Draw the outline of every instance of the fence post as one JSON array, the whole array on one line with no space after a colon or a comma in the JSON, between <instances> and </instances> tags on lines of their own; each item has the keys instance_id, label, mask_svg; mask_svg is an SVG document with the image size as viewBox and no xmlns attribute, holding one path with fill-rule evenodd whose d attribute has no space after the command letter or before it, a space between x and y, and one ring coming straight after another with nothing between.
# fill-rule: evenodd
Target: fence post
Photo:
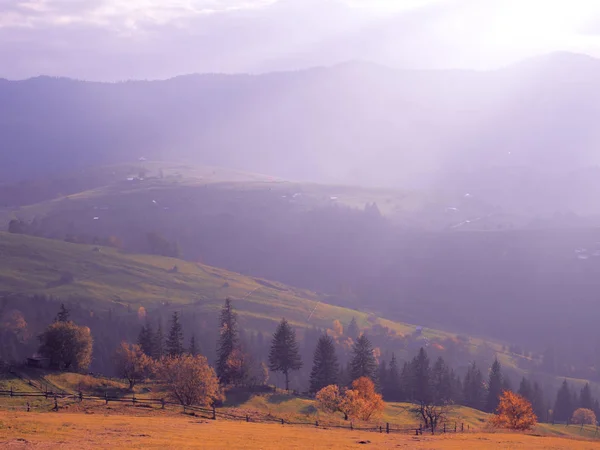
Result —
<instances>
[{"instance_id":1,"label":"fence post","mask_svg":"<svg viewBox=\"0 0 600 450\"><path fill-rule=\"evenodd\" d=\"M284 425L284 420L282 417L281 421L281 425Z\"/></svg>"},{"instance_id":2,"label":"fence post","mask_svg":"<svg viewBox=\"0 0 600 450\"><path fill-rule=\"evenodd\" d=\"M455 421L455 423L454 431L456 434L457 430L457 425Z\"/></svg>"},{"instance_id":3,"label":"fence post","mask_svg":"<svg viewBox=\"0 0 600 450\"><path fill-rule=\"evenodd\" d=\"M30 412L30 404L31 403L27 402L27 412Z\"/></svg>"},{"instance_id":4,"label":"fence post","mask_svg":"<svg viewBox=\"0 0 600 450\"><path fill-rule=\"evenodd\" d=\"M416 436L419 436L419 429L415 429L416 433Z\"/></svg>"},{"instance_id":5,"label":"fence post","mask_svg":"<svg viewBox=\"0 0 600 450\"><path fill-rule=\"evenodd\" d=\"M315 427L319 428L317 427L319 427L319 422L317 421L315 421Z\"/></svg>"},{"instance_id":6,"label":"fence post","mask_svg":"<svg viewBox=\"0 0 600 450\"><path fill-rule=\"evenodd\" d=\"M422 425L421 423L419 426L419 431L421 435L423 434Z\"/></svg>"},{"instance_id":7,"label":"fence post","mask_svg":"<svg viewBox=\"0 0 600 450\"><path fill-rule=\"evenodd\" d=\"M83 395L81 391L79 393L79 402L82 402L83 398Z\"/></svg>"},{"instance_id":8,"label":"fence post","mask_svg":"<svg viewBox=\"0 0 600 450\"><path fill-rule=\"evenodd\" d=\"M10 389L10 397L13 397L13 388L11 384Z\"/></svg>"},{"instance_id":9,"label":"fence post","mask_svg":"<svg viewBox=\"0 0 600 450\"><path fill-rule=\"evenodd\" d=\"M161 398L161 409L165 409L165 402L164 398Z\"/></svg>"},{"instance_id":10,"label":"fence post","mask_svg":"<svg viewBox=\"0 0 600 450\"><path fill-rule=\"evenodd\" d=\"M135 405L136 401L135 394L133 394L132 399L132 404Z\"/></svg>"},{"instance_id":11,"label":"fence post","mask_svg":"<svg viewBox=\"0 0 600 450\"><path fill-rule=\"evenodd\" d=\"M383 431L382 426L379 426L379 430L381 434Z\"/></svg>"},{"instance_id":12,"label":"fence post","mask_svg":"<svg viewBox=\"0 0 600 450\"><path fill-rule=\"evenodd\" d=\"M57 397L55 393L54 400L54 404L55 402L54 409L56 411L58 411L58 406Z\"/></svg>"},{"instance_id":13,"label":"fence post","mask_svg":"<svg viewBox=\"0 0 600 450\"><path fill-rule=\"evenodd\" d=\"M386 432L388 435L390 431L390 427L389 423L386 423Z\"/></svg>"},{"instance_id":14,"label":"fence post","mask_svg":"<svg viewBox=\"0 0 600 450\"><path fill-rule=\"evenodd\" d=\"M246 422L250 422L250 420L249 415L246 415Z\"/></svg>"},{"instance_id":15,"label":"fence post","mask_svg":"<svg viewBox=\"0 0 600 450\"><path fill-rule=\"evenodd\" d=\"M443 432L445 435L446 431L446 423L444 423Z\"/></svg>"},{"instance_id":16,"label":"fence post","mask_svg":"<svg viewBox=\"0 0 600 450\"><path fill-rule=\"evenodd\" d=\"M107 392L105 392L105 403L107 406L109 401L108 397Z\"/></svg>"},{"instance_id":17,"label":"fence post","mask_svg":"<svg viewBox=\"0 0 600 450\"><path fill-rule=\"evenodd\" d=\"M353 430L353 422L350 422L350 429Z\"/></svg>"},{"instance_id":18,"label":"fence post","mask_svg":"<svg viewBox=\"0 0 600 450\"><path fill-rule=\"evenodd\" d=\"M216 409L214 403L212 406L212 420L216 420Z\"/></svg>"},{"instance_id":19,"label":"fence post","mask_svg":"<svg viewBox=\"0 0 600 450\"><path fill-rule=\"evenodd\" d=\"M461 423L461 432L464 432L464 423Z\"/></svg>"}]
</instances>

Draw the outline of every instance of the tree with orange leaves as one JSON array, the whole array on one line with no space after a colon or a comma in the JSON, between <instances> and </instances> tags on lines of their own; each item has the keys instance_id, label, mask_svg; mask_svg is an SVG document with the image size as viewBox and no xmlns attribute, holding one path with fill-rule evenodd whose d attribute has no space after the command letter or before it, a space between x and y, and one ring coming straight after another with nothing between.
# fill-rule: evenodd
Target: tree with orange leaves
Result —
<instances>
[{"instance_id":1,"label":"tree with orange leaves","mask_svg":"<svg viewBox=\"0 0 600 450\"><path fill-rule=\"evenodd\" d=\"M491 420L492 425L501 428L505 428L513 430L528 430L537 424L537 418L533 411L531 403L523 397L510 391L504 391L500 397L498 408L496 413Z\"/></svg>"},{"instance_id":2,"label":"tree with orange leaves","mask_svg":"<svg viewBox=\"0 0 600 450\"><path fill-rule=\"evenodd\" d=\"M326 412L342 412L346 420L349 418L358 419L366 421L381 414L384 408L384 403L381 395L376 392L374 384L368 377L362 377L352 382L352 388L341 392L337 385L331 385L322 389L317 393L316 397L318 408Z\"/></svg>"}]
</instances>

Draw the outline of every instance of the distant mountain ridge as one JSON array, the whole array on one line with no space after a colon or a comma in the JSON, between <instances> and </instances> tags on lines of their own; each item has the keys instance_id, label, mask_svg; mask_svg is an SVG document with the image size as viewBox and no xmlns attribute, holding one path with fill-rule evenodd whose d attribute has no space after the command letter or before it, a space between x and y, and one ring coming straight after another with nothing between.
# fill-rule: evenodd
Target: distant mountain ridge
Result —
<instances>
[{"instance_id":1,"label":"distant mountain ridge","mask_svg":"<svg viewBox=\"0 0 600 450\"><path fill-rule=\"evenodd\" d=\"M0 81L0 177L13 180L94 165L119 163L145 157L223 166L298 180L386 186L430 185L456 173L475 172L491 167L524 167L551 172L579 169L600 164L600 131L594 122L600 111L600 92L594 87L600 75L600 60L572 54L554 54L491 72L457 71L401 71L366 63L351 63L325 68L257 75L189 75L162 81L134 81L111 84L40 77L23 81Z\"/></svg>"}]
</instances>

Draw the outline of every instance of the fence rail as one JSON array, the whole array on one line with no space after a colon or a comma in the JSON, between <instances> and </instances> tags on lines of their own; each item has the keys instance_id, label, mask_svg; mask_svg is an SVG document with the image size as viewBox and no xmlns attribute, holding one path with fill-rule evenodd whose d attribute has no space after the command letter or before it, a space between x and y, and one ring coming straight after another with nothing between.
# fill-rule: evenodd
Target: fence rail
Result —
<instances>
[{"instance_id":1,"label":"fence rail","mask_svg":"<svg viewBox=\"0 0 600 450\"><path fill-rule=\"evenodd\" d=\"M383 433L414 434L419 435L429 431L421 425L409 426L386 423L375 426L355 426L353 422L346 424L334 423L318 420L307 422L283 419L267 414L261 414L255 413L243 415L217 409L198 406L184 406L179 403L170 402L162 398L139 398L134 395L130 397L119 397L106 395L102 396L88 395L81 393L54 392L50 391L34 392L25 392L12 390L0 390L0 397L25 398L44 398L54 401L54 411L59 409L58 401L70 399L77 402L92 401L110 403L125 403L133 405L158 405L162 409L169 407L183 408L184 413L191 414L214 420L221 418L227 420L234 420L258 423L272 423L284 425L303 426L309 426L319 428L330 428ZM436 429L437 433L456 433L465 431L464 424L446 422L439 425ZM30 410L29 402L26 409Z\"/></svg>"}]
</instances>

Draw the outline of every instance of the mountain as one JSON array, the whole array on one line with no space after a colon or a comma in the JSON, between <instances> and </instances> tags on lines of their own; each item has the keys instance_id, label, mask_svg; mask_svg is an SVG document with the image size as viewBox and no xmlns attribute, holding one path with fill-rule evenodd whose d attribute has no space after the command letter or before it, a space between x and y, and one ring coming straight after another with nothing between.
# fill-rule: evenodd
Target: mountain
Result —
<instances>
[{"instance_id":1,"label":"mountain","mask_svg":"<svg viewBox=\"0 0 600 450\"><path fill-rule=\"evenodd\" d=\"M0 155L0 177L14 180L94 165L125 162L141 158L179 160L269 174L282 178L344 184L359 184L394 187L428 187L442 183L451 188L460 173L461 183L492 167L507 170L516 167L539 173L546 186L554 173L580 170L600 163L596 148L600 139L594 120L600 110L600 94L592 87L600 72L600 62L587 57L559 54L490 72L448 71L402 71L365 63L347 63L332 67L261 75L192 75L161 81L106 84L43 77L22 81L0 82L0 131L2 151Z\"/></svg>"}]
</instances>

